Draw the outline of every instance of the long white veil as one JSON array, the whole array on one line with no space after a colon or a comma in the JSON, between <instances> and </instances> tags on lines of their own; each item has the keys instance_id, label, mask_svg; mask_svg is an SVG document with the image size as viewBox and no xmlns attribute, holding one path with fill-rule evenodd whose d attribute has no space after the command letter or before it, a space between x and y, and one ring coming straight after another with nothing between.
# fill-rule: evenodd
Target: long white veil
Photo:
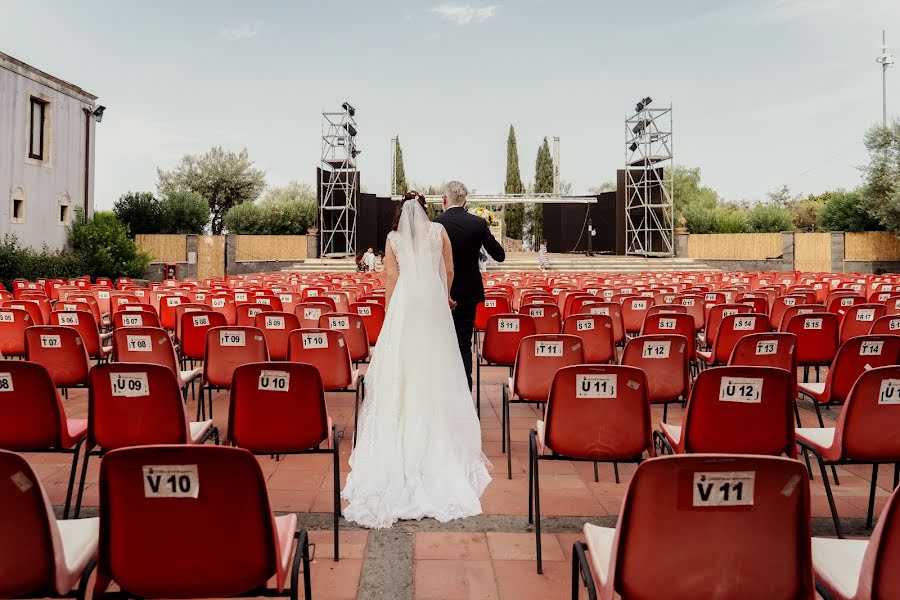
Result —
<instances>
[{"instance_id":1,"label":"long white veil","mask_svg":"<svg viewBox=\"0 0 900 600\"><path fill-rule=\"evenodd\" d=\"M397 284L405 286L404 293L410 293L414 301L435 301L438 296L446 297L447 293L446 271L441 250L442 246L434 242L431 238L433 224L417 200L413 199L404 201L398 226L399 246L397 259L403 276ZM440 287L435 286L440 282Z\"/></svg>"}]
</instances>

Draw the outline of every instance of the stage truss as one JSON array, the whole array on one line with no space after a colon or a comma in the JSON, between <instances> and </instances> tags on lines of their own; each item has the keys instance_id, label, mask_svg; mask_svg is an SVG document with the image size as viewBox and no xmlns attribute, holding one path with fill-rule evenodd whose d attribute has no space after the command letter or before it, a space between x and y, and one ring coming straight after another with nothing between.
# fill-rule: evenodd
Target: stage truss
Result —
<instances>
[{"instance_id":1,"label":"stage truss","mask_svg":"<svg viewBox=\"0 0 900 600\"><path fill-rule=\"evenodd\" d=\"M648 256L674 256L674 193L672 176L673 156L672 121L672 107L651 108L642 102L637 113L625 121L625 190L626 222L626 254Z\"/></svg>"},{"instance_id":2,"label":"stage truss","mask_svg":"<svg viewBox=\"0 0 900 600\"><path fill-rule=\"evenodd\" d=\"M354 108L345 102L340 112L323 112L319 216L321 257L338 257L356 254L356 224L359 175L356 164L356 157L359 153L355 143L357 133Z\"/></svg>"}]
</instances>

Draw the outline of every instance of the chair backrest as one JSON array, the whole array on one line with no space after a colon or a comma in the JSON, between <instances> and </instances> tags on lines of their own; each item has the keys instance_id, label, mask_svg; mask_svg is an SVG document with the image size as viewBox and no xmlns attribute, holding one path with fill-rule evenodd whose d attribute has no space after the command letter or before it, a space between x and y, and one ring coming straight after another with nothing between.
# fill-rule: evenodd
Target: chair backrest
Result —
<instances>
[{"instance_id":1,"label":"chair backrest","mask_svg":"<svg viewBox=\"0 0 900 600\"><path fill-rule=\"evenodd\" d=\"M732 315L745 314L750 314L751 310L750 306L742 304L723 304L715 304L711 306L707 315L705 333L706 343L711 346L715 347L717 337L723 320Z\"/></svg>"},{"instance_id":2,"label":"chair backrest","mask_svg":"<svg viewBox=\"0 0 900 600\"><path fill-rule=\"evenodd\" d=\"M695 358L696 346L696 333L695 322L693 316L689 314L669 313L648 314L640 335L654 335L658 334L675 335L683 335L688 341L687 352L689 362L693 362Z\"/></svg>"},{"instance_id":3,"label":"chair backrest","mask_svg":"<svg viewBox=\"0 0 900 600\"><path fill-rule=\"evenodd\" d=\"M93 315L98 327L102 325L102 316L97 302L92 294L84 292L70 293L66 300L61 302L57 302L53 307L57 310L69 311L78 310L82 310L86 307Z\"/></svg>"},{"instance_id":4,"label":"chair backrest","mask_svg":"<svg viewBox=\"0 0 900 600\"><path fill-rule=\"evenodd\" d=\"M566 457L602 460L633 458L652 448L651 433L651 417L645 372L636 367L613 365L575 365L560 368L554 375L545 415L545 439L550 448Z\"/></svg>"},{"instance_id":5,"label":"chair backrest","mask_svg":"<svg viewBox=\"0 0 900 600\"><path fill-rule=\"evenodd\" d=\"M554 333L561 333L560 311L557 306L553 304L540 304L528 303L520 306L518 313L530 316L535 321L535 334Z\"/></svg>"},{"instance_id":6,"label":"chair backrest","mask_svg":"<svg viewBox=\"0 0 900 600\"><path fill-rule=\"evenodd\" d=\"M345 390L353 384L353 370L349 352L343 333L339 330L323 329L299 329L291 332L289 336L288 349L288 361L310 364L316 367L319 371L323 386L326 391Z\"/></svg>"},{"instance_id":7,"label":"chair backrest","mask_svg":"<svg viewBox=\"0 0 900 600\"><path fill-rule=\"evenodd\" d=\"M276 294L269 292L262 293L257 293L253 298L255 304L269 306L272 311L277 312L282 312L283 309L281 301Z\"/></svg>"},{"instance_id":8,"label":"chair backrest","mask_svg":"<svg viewBox=\"0 0 900 600\"><path fill-rule=\"evenodd\" d=\"M113 329L132 327L145 327L162 328L158 315L151 310L128 310L128 308L139 306L137 305L127 305L122 310L118 310L113 313L112 321ZM148 307L150 305L139 305Z\"/></svg>"},{"instance_id":9,"label":"chair backrest","mask_svg":"<svg viewBox=\"0 0 900 600\"><path fill-rule=\"evenodd\" d=\"M294 312L298 319L299 325L301 329L316 329L322 315L326 314L333 313L334 309L330 306L321 302L313 300L300 303L295 306Z\"/></svg>"},{"instance_id":10,"label":"chair backrest","mask_svg":"<svg viewBox=\"0 0 900 600\"><path fill-rule=\"evenodd\" d=\"M626 333L638 333L641 329L646 313L653 304L653 297L631 297L622 299L622 317Z\"/></svg>"},{"instance_id":11,"label":"chair backrest","mask_svg":"<svg viewBox=\"0 0 900 600\"><path fill-rule=\"evenodd\" d=\"M886 598L900 588L900 574L895 567L900 549L897 544L900 534L900 491L895 490L891 495L880 515L877 524L870 537L863 560L859 579L857 585L857 597L868 598Z\"/></svg>"},{"instance_id":12,"label":"chair backrest","mask_svg":"<svg viewBox=\"0 0 900 600\"><path fill-rule=\"evenodd\" d=\"M712 356L714 364L723 364L727 363L737 342L743 337L750 334L768 332L770 328L768 315L748 313L746 314L733 314L722 319L712 350Z\"/></svg>"},{"instance_id":13,"label":"chair backrest","mask_svg":"<svg viewBox=\"0 0 900 600\"><path fill-rule=\"evenodd\" d=\"M828 370L825 386L830 403L841 404L845 402L854 384L861 374L873 368L897 364L900 359L900 337L889 334L858 336L844 342L839 348Z\"/></svg>"},{"instance_id":14,"label":"chair backrest","mask_svg":"<svg viewBox=\"0 0 900 600\"><path fill-rule=\"evenodd\" d=\"M214 311L222 313L225 317L227 326L235 325L236 321L236 305L234 295L230 293L214 293L206 296L205 303L209 305Z\"/></svg>"},{"instance_id":15,"label":"chair backrest","mask_svg":"<svg viewBox=\"0 0 900 600\"><path fill-rule=\"evenodd\" d=\"M787 331L787 326L793 317L800 315L804 315L812 313L823 312L823 306L816 304L796 304L796 305L787 307L787 308L783 313L781 320L780 327L773 327L774 330L783 332Z\"/></svg>"},{"instance_id":16,"label":"chair backrest","mask_svg":"<svg viewBox=\"0 0 900 600\"><path fill-rule=\"evenodd\" d=\"M657 334L634 337L627 343L622 357L621 364L643 369L646 373L649 399L651 403L664 403L687 398L690 379L689 374L688 347L692 341L681 335L665 334Z\"/></svg>"},{"instance_id":17,"label":"chair backrest","mask_svg":"<svg viewBox=\"0 0 900 600\"><path fill-rule=\"evenodd\" d=\"M176 321L176 310L181 304L189 302L189 298L185 296L173 294L165 294L160 296L158 300L160 321L164 329L171 331L175 331Z\"/></svg>"},{"instance_id":18,"label":"chair backrest","mask_svg":"<svg viewBox=\"0 0 900 600\"><path fill-rule=\"evenodd\" d=\"M27 328L35 325L31 315L27 310L4 307L0 307L0 356L24 356L25 352L25 346L24 335Z\"/></svg>"},{"instance_id":19,"label":"chair backrest","mask_svg":"<svg viewBox=\"0 0 900 600\"><path fill-rule=\"evenodd\" d=\"M592 303L585 303L582 308L582 312L577 314L585 314L604 315L608 316L612 319L614 340L617 345L623 343L626 337L621 304L614 302L594 302Z\"/></svg>"},{"instance_id":20,"label":"chair backrest","mask_svg":"<svg viewBox=\"0 0 900 600\"><path fill-rule=\"evenodd\" d=\"M776 457L752 456L693 455L663 457L641 463L631 480L621 509L612 550L606 597L613 597L613 590L625 598L814 598L814 585L812 568L809 484L804 466L799 461ZM661 546L675 550L660 554Z\"/></svg>"},{"instance_id":21,"label":"chair backrest","mask_svg":"<svg viewBox=\"0 0 900 600\"><path fill-rule=\"evenodd\" d=\"M797 357L799 365L827 365L832 361L836 354L838 348L839 316L833 313L817 312L794 316L787 324L785 331L797 335L798 341Z\"/></svg>"},{"instance_id":22,"label":"chair backrest","mask_svg":"<svg viewBox=\"0 0 900 600\"><path fill-rule=\"evenodd\" d=\"M265 338L260 330L255 327L228 326L211 328L207 332L207 337L203 370L204 380L215 388L226 389L230 388L234 370L241 365L256 362L264 362L269 360Z\"/></svg>"},{"instance_id":23,"label":"chair backrest","mask_svg":"<svg viewBox=\"0 0 900 600\"><path fill-rule=\"evenodd\" d=\"M90 374L88 417L88 436L90 446L96 445L106 450L129 446L156 444L184 444L191 439L182 395L174 372L166 366L148 363L107 363L95 366Z\"/></svg>"},{"instance_id":24,"label":"chair backrest","mask_svg":"<svg viewBox=\"0 0 900 600\"><path fill-rule=\"evenodd\" d=\"M101 350L101 341L100 334L91 312L87 310L65 311L56 311L50 312L48 323L49 325L70 327L78 331L84 344L89 357L94 358L99 358Z\"/></svg>"},{"instance_id":25,"label":"chair backrest","mask_svg":"<svg viewBox=\"0 0 900 600\"><path fill-rule=\"evenodd\" d=\"M0 448L17 451L60 449L68 446L62 443L63 434L67 432L65 424L65 414L56 388L47 369L41 364L24 361L0 360Z\"/></svg>"},{"instance_id":26,"label":"chair backrest","mask_svg":"<svg viewBox=\"0 0 900 600\"><path fill-rule=\"evenodd\" d=\"M182 318L183 315L188 313L209 311L210 307L202 302L190 302L186 300L175 308L175 325L174 329L175 335L175 342L179 345L183 343Z\"/></svg>"},{"instance_id":27,"label":"chair backrest","mask_svg":"<svg viewBox=\"0 0 900 600\"><path fill-rule=\"evenodd\" d=\"M869 333L874 334L900 334L900 314L890 315L886 314L878 319L873 323Z\"/></svg>"},{"instance_id":28,"label":"chair backrest","mask_svg":"<svg viewBox=\"0 0 900 600\"><path fill-rule=\"evenodd\" d=\"M796 456L793 414L793 379L788 371L772 367L722 366L702 371L693 383L686 408L679 450L687 453L708 452L736 454L740 453Z\"/></svg>"},{"instance_id":29,"label":"chair backrest","mask_svg":"<svg viewBox=\"0 0 900 600\"><path fill-rule=\"evenodd\" d=\"M0 547L0 594L5 598L13 598L27 595L33 597L51 592L66 595L75 584L75 577L69 577L64 564L62 543L51 505L39 479L25 458L13 452L0 449L0 504L4 509L0 515L0 539L4 540Z\"/></svg>"},{"instance_id":30,"label":"chair backrest","mask_svg":"<svg viewBox=\"0 0 900 600\"><path fill-rule=\"evenodd\" d=\"M300 328L299 320L293 312L283 312L265 312L259 314L255 317L254 326L261 330L265 338L270 360L286 361L288 350L288 338L291 331Z\"/></svg>"},{"instance_id":31,"label":"chair backrest","mask_svg":"<svg viewBox=\"0 0 900 600\"><path fill-rule=\"evenodd\" d=\"M350 311L360 316L365 324L368 337L369 346L375 346L379 337L384 321L386 313L385 308L381 304L368 302L357 302L350 305Z\"/></svg>"},{"instance_id":32,"label":"chair backrest","mask_svg":"<svg viewBox=\"0 0 900 600\"><path fill-rule=\"evenodd\" d=\"M229 440L236 445L250 450L255 453L280 453L312 449L329 438L328 413L322 381L318 370L314 365L289 362L264 362L243 365L235 369L231 389L228 426Z\"/></svg>"},{"instance_id":33,"label":"chair backrest","mask_svg":"<svg viewBox=\"0 0 900 600\"><path fill-rule=\"evenodd\" d=\"M842 343L853 337L869 334L875 322L885 314L885 306L882 304L866 304L857 304L847 308L841 323L840 336L840 342Z\"/></svg>"},{"instance_id":34,"label":"chair backrest","mask_svg":"<svg viewBox=\"0 0 900 600\"><path fill-rule=\"evenodd\" d=\"M24 310L30 315L32 320L35 325L42 325L46 323L40 307L36 301L32 300L14 300L5 302L2 308L5 310L13 309Z\"/></svg>"},{"instance_id":35,"label":"chair backrest","mask_svg":"<svg viewBox=\"0 0 900 600\"><path fill-rule=\"evenodd\" d=\"M862 373L853 386L835 426L834 447L841 449L841 458L864 462L893 462L900 461L900 436L896 434L900 420L900 366L893 365L873 368Z\"/></svg>"},{"instance_id":36,"label":"chair backrest","mask_svg":"<svg viewBox=\"0 0 900 600\"><path fill-rule=\"evenodd\" d=\"M796 353L797 341L796 335L784 332L768 332L764 333L755 333L741 337L736 344L728 361L728 365L777 367L791 372L794 383L794 397L796 397L796 387L797 357Z\"/></svg>"},{"instance_id":37,"label":"chair backrest","mask_svg":"<svg viewBox=\"0 0 900 600\"><path fill-rule=\"evenodd\" d=\"M318 325L320 329L330 329L340 331L343 335L353 362L359 362L367 360L369 356L369 346L368 335L363 318L356 313L330 313L321 316Z\"/></svg>"},{"instance_id":38,"label":"chair backrest","mask_svg":"<svg viewBox=\"0 0 900 600\"><path fill-rule=\"evenodd\" d=\"M56 387L66 388L86 385L90 368L89 358L85 346L78 331L72 328L63 326L35 326L25 329L25 355L27 360L42 364L48 371Z\"/></svg>"},{"instance_id":39,"label":"chair backrest","mask_svg":"<svg viewBox=\"0 0 900 600\"><path fill-rule=\"evenodd\" d=\"M223 327L227 325L225 314L215 311L205 305L203 310L192 311L181 314L179 326L181 333L181 352L184 357L195 360L202 360L205 355L205 348L208 330L214 327Z\"/></svg>"},{"instance_id":40,"label":"chair backrest","mask_svg":"<svg viewBox=\"0 0 900 600\"><path fill-rule=\"evenodd\" d=\"M582 314L575 313L566 318L563 327L562 333L579 336L583 341L584 362L592 364L601 364L615 362L617 357L612 318L608 315Z\"/></svg>"},{"instance_id":41,"label":"chair backrest","mask_svg":"<svg viewBox=\"0 0 900 600\"><path fill-rule=\"evenodd\" d=\"M518 348L513 375L513 392L522 399L537 402L547 402L554 376L559 369L569 365L584 364L584 341L579 336L563 334L546 334L528 336L522 339Z\"/></svg>"},{"instance_id":42,"label":"chair backrest","mask_svg":"<svg viewBox=\"0 0 900 600\"><path fill-rule=\"evenodd\" d=\"M220 597L242 594L265 585L267 580L277 573L282 578L276 533L264 477L256 458L244 449L219 446L189 446L180 445L124 448L109 452L100 463L100 536L97 578L105 583L111 579L130 593L142 597ZM204 535L188 535L188 531L202 531ZM209 544L215 544L216 552L208 552Z\"/></svg>"},{"instance_id":43,"label":"chair backrest","mask_svg":"<svg viewBox=\"0 0 900 600\"><path fill-rule=\"evenodd\" d=\"M236 307L236 325L243 327L250 327L254 326L256 316L261 313L274 312L273 308L269 305L256 303L238 303Z\"/></svg>"},{"instance_id":44,"label":"chair backrest","mask_svg":"<svg viewBox=\"0 0 900 600\"><path fill-rule=\"evenodd\" d=\"M522 339L536 333L536 327L533 317L521 314L510 313L499 315L492 315L487 319L483 338L482 357L491 364L511 366L515 364L517 352ZM549 307L555 307L552 303Z\"/></svg>"},{"instance_id":45,"label":"chair backrest","mask_svg":"<svg viewBox=\"0 0 900 600\"><path fill-rule=\"evenodd\" d=\"M149 363L167 366L174 374L179 370L177 358L171 339L166 331L160 328L146 327L127 327L114 330L113 335L113 354L116 361L124 363Z\"/></svg>"},{"instance_id":46,"label":"chair backrest","mask_svg":"<svg viewBox=\"0 0 900 600\"><path fill-rule=\"evenodd\" d=\"M773 327L777 330L781 329L782 320L785 312L789 307L802 304L807 304L806 300L806 296L797 294L791 294L777 297L776 297L772 304L770 315L770 320Z\"/></svg>"},{"instance_id":47,"label":"chair backrest","mask_svg":"<svg viewBox=\"0 0 900 600\"><path fill-rule=\"evenodd\" d=\"M848 310L853 306L866 303L866 299L864 296L856 294L840 294L833 296L827 300L826 311L840 315L845 315Z\"/></svg>"},{"instance_id":48,"label":"chair backrest","mask_svg":"<svg viewBox=\"0 0 900 600\"><path fill-rule=\"evenodd\" d=\"M302 302L302 293L283 290L277 294L282 306L281 312L289 312L293 313L296 305Z\"/></svg>"},{"instance_id":49,"label":"chair backrest","mask_svg":"<svg viewBox=\"0 0 900 600\"><path fill-rule=\"evenodd\" d=\"M485 300L477 305L475 314L474 327L476 331L484 331L488 320L493 315L504 314L512 312L509 299L504 296L496 295L492 295L485 298Z\"/></svg>"}]
</instances>

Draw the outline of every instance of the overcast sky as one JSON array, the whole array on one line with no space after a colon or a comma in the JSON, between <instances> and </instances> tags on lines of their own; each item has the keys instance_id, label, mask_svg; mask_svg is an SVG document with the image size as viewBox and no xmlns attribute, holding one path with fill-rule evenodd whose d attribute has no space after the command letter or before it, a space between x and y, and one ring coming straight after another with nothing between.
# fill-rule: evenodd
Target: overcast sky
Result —
<instances>
[{"instance_id":1,"label":"overcast sky","mask_svg":"<svg viewBox=\"0 0 900 600\"><path fill-rule=\"evenodd\" d=\"M95 93L108 108L97 134L96 206L108 209L123 191L155 189L156 167L171 168L183 153L200 153L217 144L237 152L245 146L272 186L294 179L312 183L320 156L321 112L349 100L358 110L361 181L370 192L390 191L390 137L400 135L408 180L427 185L458 178L480 193L502 192L505 175L505 142L510 123L516 126L523 180L532 180L537 147L545 135L561 137L561 175L579 193L613 178L624 159L624 121L638 99L649 94L657 105L674 105L676 163L702 167L704 181L730 199L755 199L785 184L802 193L857 185L866 154L861 140L867 127L881 120L881 70L877 64L882 26L900 59L900 0L816 0L696 1L506 0L238 1L0 0L0 50ZM900 68L888 73L889 112L900 117Z\"/></svg>"}]
</instances>

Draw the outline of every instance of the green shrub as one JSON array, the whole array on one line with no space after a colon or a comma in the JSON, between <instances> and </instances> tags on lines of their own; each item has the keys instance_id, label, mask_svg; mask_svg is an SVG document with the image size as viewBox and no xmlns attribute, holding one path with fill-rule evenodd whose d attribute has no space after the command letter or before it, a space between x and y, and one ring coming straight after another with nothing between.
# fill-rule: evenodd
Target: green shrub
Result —
<instances>
[{"instance_id":1,"label":"green shrub","mask_svg":"<svg viewBox=\"0 0 900 600\"><path fill-rule=\"evenodd\" d=\"M790 212L786 209L769 203L756 203L746 214L746 223L747 231L757 233L773 233L792 230L792 220Z\"/></svg>"},{"instance_id":2,"label":"green shrub","mask_svg":"<svg viewBox=\"0 0 900 600\"><path fill-rule=\"evenodd\" d=\"M208 201L198 193L192 192L174 192L159 203L160 215L157 233L182 234L202 234L209 222L210 214Z\"/></svg>"},{"instance_id":3,"label":"green shrub","mask_svg":"<svg viewBox=\"0 0 900 600\"><path fill-rule=\"evenodd\" d=\"M44 246L41 251L28 247L22 246L15 235L6 234L0 243L0 280L7 289L11 289L11 283L14 279L21 278L32 280L42 277L51 278L65 278L76 277L82 274L74 256L70 252L52 250Z\"/></svg>"},{"instance_id":4,"label":"green shrub","mask_svg":"<svg viewBox=\"0 0 900 600\"><path fill-rule=\"evenodd\" d=\"M689 233L698 234L706 234L716 232L715 215L715 210L707 205L698 203L686 205L682 211L681 216L684 220L684 225L687 229Z\"/></svg>"},{"instance_id":5,"label":"green shrub","mask_svg":"<svg viewBox=\"0 0 900 600\"><path fill-rule=\"evenodd\" d=\"M158 233L161 221L161 203L151 192L129 192L124 194L116 201L113 211L118 219L125 224L131 236L142 234Z\"/></svg>"},{"instance_id":6,"label":"green shrub","mask_svg":"<svg viewBox=\"0 0 900 600\"><path fill-rule=\"evenodd\" d=\"M225 214L223 221L226 230L231 234L239 234L250 235L263 233L262 211L259 205L251 202L236 205Z\"/></svg>"},{"instance_id":7,"label":"green shrub","mask_svg":"<svg viewBox=\"0 0 900 600\"><path fill-rule=\"evenodd\" d=\"M821 224L824 229L830 231L879 231L885 229L880 223L868 210L862 195L859 191L838 190L831 192L827 192L819 196L823 203L823 209L821 213Z\"/></svg>"},{"instance_id":8,"label":"green shrub","mask_svg":"<svg viewBox=\"0 0 900 600\"><path fill-rule=\"evenodd\" d=\"M746 211L740 208L728 207L719 207L714 209L715 233L743 233L747 231L748 227L748 221Z\"/></svg>"},{"instance_id":9,"label":"green shrub","mask_svg":"<svg viewBox=\"0 0 900 600\"><path fill-rule=\"evenodd\" d=\"M794 229L803 232L811 232L822 230L821 217L825 205L817 196L812 196L804 200L800 200L790 205L789 208Z\"/></svg>"},{"instance_id":10,"label":"green shrub","mask_svg":"<svg viewBox=\"0 0 900 600\"><path fill-rule=\"evenodd\" d=\"M315 195L311 187L297 182L292 182L285 186L269 188L259 203L248 202L236 205L225 214L224 223L229 233L235 234L266 235L305 235L310 227L314 227L317 222L318 210Z\"/></svg>"},{"instance_id":11,"label":"green shrub","mask_svg":"<svg viewBox=\"0 0 900 600\"><path fill-rule=\"evenodd\" d=\"M123 276L137 278L143 277L151 258L148 254L139 252L133 239L129 238L127 227L111 212L96 212L92 218L86 219L82 211L76 209L76 217L69 228L69 243L77 261L79 269L83 274L87 274L94 278L104 276L115 279Z\"/></svg>"}]
</instances>

